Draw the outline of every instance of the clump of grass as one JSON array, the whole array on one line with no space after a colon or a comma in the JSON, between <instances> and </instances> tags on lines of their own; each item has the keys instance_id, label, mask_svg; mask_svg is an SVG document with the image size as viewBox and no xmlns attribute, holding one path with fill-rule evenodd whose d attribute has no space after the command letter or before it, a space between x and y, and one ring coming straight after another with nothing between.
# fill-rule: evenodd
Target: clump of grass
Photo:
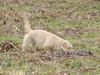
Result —
<instances>
[{"instance_id":1,"label":"clump of grass","mask_svg":"<svg viewBox=\"0 0 100 75\"><path fill-rule=\"evenodd\" d=\"M20 12L21 8L26 9L26 11L31 12L29 13L33 15L31 16L37 15L40 17L34 20L34 18L32 22L33 30L36 25L37 27L41 25L40 21L42 18L45 22L46 26L46 30L53 32L54 31L61 31L61 32L68 28L76 30L78 30L83 33L78 35L80 36L77 36L77 34L69 35L71 34L63 35L66 37L63 37L68 39L73 45L75 50L83 49L87 50L91 50L98 58L100 55L100 51L99 42L98 40L100 36L100 19L99 15L100 7L100 2L93 0L53 0L47 1L49 0L44 0L36 1L38 0L30 1L32 0L26 1L28 0L23 0L20 2L18 3L22 3L22 8L21 5L14 3L8 0L8 1L1 0L0 3L0 10L4 10L4 11L8 17L5 21L7 21L7 22L5 25L8 24L16 25L18 24L17 22L15 23L13 19L15 19L16 15L14 16L13 16L16 12ZM94 59L87 57L86 58L80 57L76 57L75 59L67 59L60 64L60 62L56 62L54 65L54 63L55 61L50 62L50 64L41 64L43 63L34 64L35 60L31 63L27 62L27 61L31 55L27 53L27 60L24 56L20 59L16 60L15 58L8 54L4 53L0 53L0 59L2 60L0 64L0 74L6 74L6 72L9 73L9 71L13 70L14 71L10 74L13 75L17 75L15 74L21 75L19 74L24 75L24 72L28 74L28 75L31 74L32 71L37 73L39 75L47 75L52 73L59 72L63 70L66 70L66 68L64 65L70 61L73 61L67 66L71 68L71 75L76 75L78 74L77 70L81 65L96 68L96 70L95 71L87 72L82 73L82 75L99 75L100 73L100 62L98 62ZM22 38L15 36L9 36L10 32L8 35L0 35L0 43L3 42L8 41L12 41L18 44L19 46L22 42ZM0 33L3 30L1 26L0 27ZM45 15L40 14L42 11L44 14ZM3 24L4 21L2 20L1 20ZM1 6L6 5L3 7ZM8 22L7 20L8 20L10 21ZM6 16L4 17L6 18ZM68 61L66 60L70 60ZM47 63L46 61L45 63ZM51 64L52 62L53 64Z\"/></svg>"},{"instance_id":2,"label":"clump of grass","mask_svg":"<svg viewBox=\"0 0 100 75\"><path fill-rule=\"evenodd\" d=\"M5 36L7 35L4 35L0 36L0 42L10 41L14 41L15 43L20 44L22 43L22 38L14 36L8 36L10 35Z\"/></svg>"}]
</instances>

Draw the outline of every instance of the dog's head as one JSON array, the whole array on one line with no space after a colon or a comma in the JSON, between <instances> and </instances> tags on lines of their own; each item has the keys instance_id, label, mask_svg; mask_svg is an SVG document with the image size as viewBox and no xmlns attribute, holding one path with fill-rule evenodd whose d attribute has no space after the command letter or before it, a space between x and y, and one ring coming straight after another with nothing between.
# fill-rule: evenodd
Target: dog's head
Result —
<instances>
[{"instance_id":1,"label":"dog's head","mask_svg":"<svg viewBox=\"0 0 100 75\"><path fill-rule=\"evenodd\" d=\"M68 50L73 48L72 44L68 41L64 40L63 44L62 45L62 49L64 50Z\"/></svg>"}]
</instances>

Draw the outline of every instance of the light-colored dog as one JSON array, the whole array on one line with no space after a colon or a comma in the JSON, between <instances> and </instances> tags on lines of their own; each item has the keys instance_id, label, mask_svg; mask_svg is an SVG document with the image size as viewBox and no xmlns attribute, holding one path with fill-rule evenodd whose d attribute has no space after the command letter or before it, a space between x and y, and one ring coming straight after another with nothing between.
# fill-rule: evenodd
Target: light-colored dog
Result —
<instances>
[{"instance_id":1,"label":"light-colored dog","mask_svg":"<svg viewBox=\"0 0 100 75\"><path fill-rule=\"evenodd\" d=\"M33 30L31 29L31 25L30 24L27 16L26 13L25 14L24 12L22 17L24 22L24 25L26 33L24 37L22 48L24 50L29 49L29 45L31 44L37 48L39 49L43 49L47 50L45 49L57 50L61 50L61 49L65 50L69 49L73 47L71 43L70 42L59 37L55 35L54 34L44 30L39 29L35 30Z\"/></svg>"}]
</instances>

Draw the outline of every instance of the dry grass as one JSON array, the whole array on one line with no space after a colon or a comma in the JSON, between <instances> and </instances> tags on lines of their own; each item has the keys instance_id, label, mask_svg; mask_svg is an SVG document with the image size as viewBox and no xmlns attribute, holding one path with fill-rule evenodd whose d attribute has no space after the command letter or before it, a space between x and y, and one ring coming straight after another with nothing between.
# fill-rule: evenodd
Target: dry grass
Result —
<instances>
[{"instance_id":1,"label":"dry grass","mask_svg":"<svg viewBox=\"0 0 100 75\"><path fill-rule=\"evenodd\" d=\"M99 75L100 73L100 25L100 2L95 0L0 0L0 44L1 42L10 41L8 40L15 42L19 48L17 49L19 50L12 51L10 50L6 52L0 53L0 74L3 75L51 75L62 75L66 74L71 75ZM52 59L53 55L47 54L47 55L42 53L44 52L40 51L41 52L37 51L36 52L32 51L26 51L26 53L22 53L20 49L20 48L22 41L22 37L24 33L23 24L22 20L18 14L18 13L22 11L26 11L28 14L33 29L36 29L40 28L52 32L65 39L67 39L73 44L74 48L74 50L83 50L87 51L88 50L92 52L95 57L87 56L81 56L61 57L53 58ZM1 50L1 45L0 48Z\"/></svg>"}]
</instances>

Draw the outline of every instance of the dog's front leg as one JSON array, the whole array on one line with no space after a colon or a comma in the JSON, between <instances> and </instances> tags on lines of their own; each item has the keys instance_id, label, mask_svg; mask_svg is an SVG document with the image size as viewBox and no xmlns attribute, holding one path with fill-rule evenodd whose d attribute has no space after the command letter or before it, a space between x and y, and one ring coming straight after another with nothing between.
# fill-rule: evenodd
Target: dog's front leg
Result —
<instances>
[{"instance_id":1,"label":"dog's front leg","mask_svg":"<svg viewBox=\"0 0 100 75\"><path fill-rule=\"evenodd\" d=\"M30 39L28 35L25 35L23 41L22 47L22 51L29 50L29 44L31 43Z\"/></svg>"}]
</instances>

